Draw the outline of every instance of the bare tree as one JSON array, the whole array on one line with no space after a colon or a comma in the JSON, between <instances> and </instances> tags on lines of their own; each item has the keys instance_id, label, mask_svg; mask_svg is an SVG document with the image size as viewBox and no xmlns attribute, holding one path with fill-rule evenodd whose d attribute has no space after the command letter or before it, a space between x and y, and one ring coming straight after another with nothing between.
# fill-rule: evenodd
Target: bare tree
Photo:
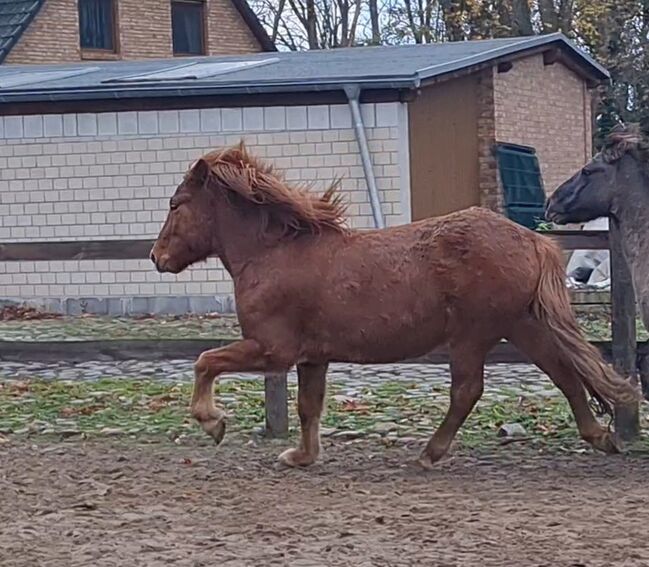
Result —
<instances>
[{"instance_id":1,"label":"bare tree","mask_svg":"<svg viewBox=\"0 0 649 567\"><path fill-rule=\"evenodd\" d=\"M355 45L365 0L253 0L252 5L261 21L271 33L271 36L278 45L290 49L323 49Z\"/></svg>"}]
</instances>

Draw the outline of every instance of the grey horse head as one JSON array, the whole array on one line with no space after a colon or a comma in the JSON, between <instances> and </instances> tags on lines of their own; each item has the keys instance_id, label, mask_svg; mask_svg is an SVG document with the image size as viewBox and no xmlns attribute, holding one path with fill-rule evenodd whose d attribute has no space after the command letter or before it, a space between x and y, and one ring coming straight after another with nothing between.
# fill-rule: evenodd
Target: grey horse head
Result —
<instances>
[{"instance_id":1,"label":"grey horse head","mask_svg":"<svg viewBox=\"0 0 649 567\"><path fill-rule=\"evenodd\" d=\"M638 169L649 173L649 143L640 128L636 126L618 126L608 135L604 148L593 159L555 191L547 201L545 215L547 220L558 224L581 223L605 216L618 217L624 215L624 210L636 206L641 206L633 195L637 192L628 185L631 179L637 179Z\"/></svg>"},{"instance_id":2,"label":"grey horse head","mask_svg":"<svg viewBox=\"0 0 649 567\"><path fill-rule=\"evenodd\" d=\"M621 233L623 255L631 271L636 298L639 304L645 328L649 331L649 141L648 128L633 126L621 126L614 129L608 137L602 150L593 160L557 189L546 204L546 219L561 224L585 222L600 217L607 216L615 222Z\"/></svg>"}]
</instances>

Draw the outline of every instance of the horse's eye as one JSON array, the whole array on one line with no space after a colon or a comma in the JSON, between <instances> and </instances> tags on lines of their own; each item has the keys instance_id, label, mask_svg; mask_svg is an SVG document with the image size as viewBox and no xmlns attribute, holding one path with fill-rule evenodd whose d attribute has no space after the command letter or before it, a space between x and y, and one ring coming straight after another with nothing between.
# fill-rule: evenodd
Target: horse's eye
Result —
<instances>
[{"instance_id":1,"label":"horse's eye","mask_svg":"<svg viewBox=\"0 0 649 567\"><path fill-rule=\"evenodd\" d=\"M592 171L588 169L584 169L583 171L583 175L587 177L589 177L592 173Z\"/></svg>"},{"instance_id":2,"label":"horse's eye","mask_svg":"<svg viewBox=\"0 0 649 567\"><path fill-rule=\"evenodd\" d=\"M171 211L173 211L177 209L178 207L178 203L173 201L171 201L169 205Z\"/></svg>"}]
</instances>

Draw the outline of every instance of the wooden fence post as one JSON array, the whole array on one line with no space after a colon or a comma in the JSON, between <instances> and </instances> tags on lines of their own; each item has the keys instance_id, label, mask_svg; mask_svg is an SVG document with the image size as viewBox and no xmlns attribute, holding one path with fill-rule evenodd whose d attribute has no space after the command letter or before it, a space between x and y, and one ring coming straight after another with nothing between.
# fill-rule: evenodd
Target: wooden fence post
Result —
<instances>
[{"instance_id":1,"label":"wooden fence post","mask_svg":"<svg viewBox=\"0 0 649 567\"><path fill-rule=\"evenodd\" d=\"M611 274L612 345L613 363L616 371L637 386L636 301L630 271L622 252L620 231L616 221L611 218L609 224L609 239ZM631 441L639 435L640 428L639 421L639 404L634 407L617 408L615 418L615 427L617 433L623 441Z\"/></svg>"},{"instance_id":2,"label":"wooden fence post","mask_svg":"<svg viewBox=\"0 0 649 567\"><path fill-rule=\"evenodd\" d=\"M649 354L645 353L642 353L639 358L639 364L640 380L644 397L645 397L645 400L649 400Z\"/></svg>"},{"instance_id":3,"label":"wooden fence post","mask_svg":"<svg viewBox=\"0 0 649 567\"><path fill-rule=\"evenodd\" d=\"M266 436L272 438L285 437L288 433L288 396L287 373L269 373L265 375L265 408Z\"/></svg>"}]
</instances>

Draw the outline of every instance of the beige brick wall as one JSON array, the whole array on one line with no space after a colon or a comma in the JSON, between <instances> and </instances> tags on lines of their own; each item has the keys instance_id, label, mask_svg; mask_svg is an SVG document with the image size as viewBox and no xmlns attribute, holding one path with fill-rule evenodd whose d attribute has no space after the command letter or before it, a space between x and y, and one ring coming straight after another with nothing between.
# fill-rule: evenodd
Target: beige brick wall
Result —
<instances>
[{"instance_id":1,"label":"beige brick wall","mask_svg":"<svg viewBox=\"0 0 649 567\"><path fill-rule=\"evenodd\" d=\"M478 120L478 150L480 193L480 204L485 207L497 212L503 212L504 199L498 177L498 166L494 151L494 146L496 142L496 123L494 93L494 71L490 68L480 73L478 88L478 105L479 109Z\"/></svg>"},{"instance_id":2,"label":"beige brick wall","mask_svg":"<svg viewBox=\"0 0 649 567\"><path fill-rule=\"evenodd\" d=\"M0 122L0 241L26 241L92 239L155 238L166 216L168 200L189 164L202 152L245 139L255 154L271 160L292 181L313 181L319 189L338 176L343 177L342 188L349 205L352 226L361 228L374 226L363 170L347 105L326 106L216 109L4 117ZM0 263L0 299L25 300L110 297L115 298L163 296L224 296L233 290L228 276L214 259L177 277L157 274L148 260L134 261L97 261ZM404 109L399 103L362 105L384 214L389 225L409 220L407 185L408 157L399 140L408 139L402 128Z\"/></svg>"},{"instance_id":3,"label":"beige brick wall","mask_svg":"<svg viewBox=\"0 0 649 567\"><path fill-rule=\"evenodd\" d=\"M209 17L207 23L207 39L208 51L210 55L248 53L261 51L259 43L243 20L234 6L229 0L208 0Z\"/></svg>"},{"instance_id":4,"label":"beige brick wall","mask_svg":"<svg viewBox=\"0 0 649 567\"><path fill-rule=\"evenodd\" d=\"M590 94L583 79L560 63L545 66L542 54L515 61L512 70L506 73L494 73L495 137L498 142L507 142L536 147L539 158L546 192L551 193L564 181L575 173L591 157L592 133Z\"/></svg>"},{"instance_id":5,"label":"beige brick wall","mask_svg":"<svg viewBox=\"0 0 649 567\"><path fill-rule=\"evenodd\" d=\"M82 60L82 55L79 44L77 0L47 0L44 6L8 56L6 63L56 63ZM116 0L118 4L118 22L119 52L115 55L110 54L102 56L83 54L83 58L124 59L161 58L172 57L171 12L169 0ZM260 45L230 0L207 0L207 54L231 54L257 52L261 50Z\"/></svg>"},{"instance_id":6,"label":"beige brick wall","mask_svg":"<svg viewBox=\"0 0 649 567\"><path fill-rule=\"evenodd\" d=\"M78 61L81 56L79 44L78 17L77 1L68 0L47 0L36 17L6 58L5 62L18 64L25 63L40 63Z\"/></svg>"}]
</instances>

